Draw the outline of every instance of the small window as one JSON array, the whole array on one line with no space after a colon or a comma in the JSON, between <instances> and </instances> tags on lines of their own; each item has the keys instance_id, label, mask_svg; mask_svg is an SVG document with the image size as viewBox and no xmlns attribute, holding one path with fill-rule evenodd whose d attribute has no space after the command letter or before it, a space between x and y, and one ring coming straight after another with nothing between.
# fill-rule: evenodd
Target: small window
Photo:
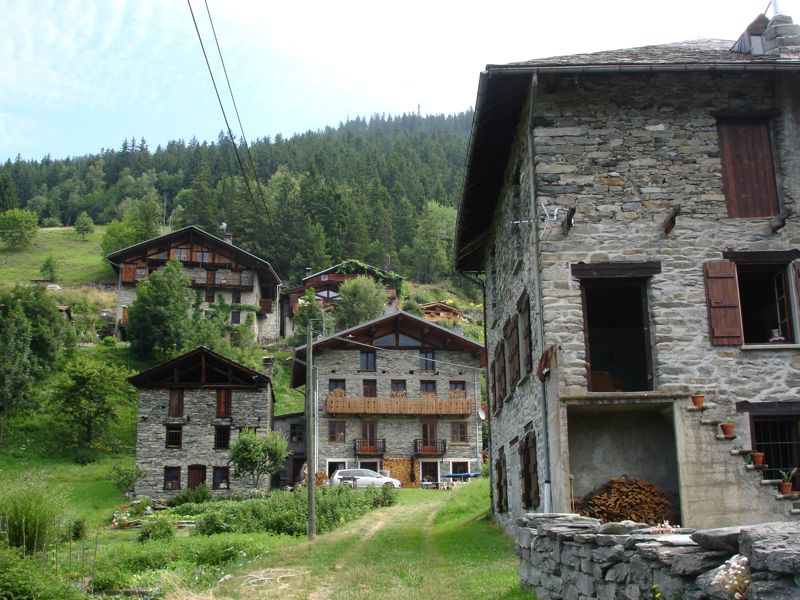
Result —
<instances>
[{"instance_id":1,"label":"small window","mask_svg":"<svg viewBox=\"0 0 800 600\"><path fill-rule=\"evenodd\" d=\"M158 248L155 252L152 258L161 260L165 260L167 258L167 254L166 249L162 248Z\"/></svg>"},{"instance_id":2,"label":"small window","mask_svg":"<svg viewBox=\"0 0 800 600\"><path fill-rule=\"evenodd\" d=\"M229 448L230 440L230 434L231 430L230 426L215 426L215 432L214 449L223 449L227 450Z\"/></svg>"},{"instance_id":3,"label":"small window","mask_svg":"<svg viewBox=\"0 0 800 600\"><path fill-rule=\"evenodd\" d=\"M303 442L305 439L305 429L304 425L300 423L290 424L290 429L289 442Z\"/></svg>"},{"instance_id":4,"label":"small window","mask_svg":"<svg viewBox=\"0 0 800 600\"><path fill-rule=\"evenodd\" d=\"M363 397L377 397L377 380L373 379L364 379L363 382Z\"/></svg>"},{"instance_id":5,"label":"small window","mask_svg":"<svg viewBox=\"0 0 800 600\"><path fill-rule=\"evenodd\" d=\"M450 391L466 391L466 385L465 381L449 381L449 387Z\"/></svg>"},{"instance_id":6,"label":"small window","mask_svg":"<svg viewBox=\"0 0 800 600\"><path fill-rule=\"evenodd\" d=\"M194 254L194 258L195 262L208 263L212 261L211 252L205 251L196 251Z\"/></svg>"},{"instance_id":7,"label":"small window","mask_svg":"<svg viewBox=\"0 0 800 600\"><path fill-rule=\"evenodd\" d=\"M164 490L181 490L181 467L177 466L166 466L164 469Z\"/></svg>"},{"instance_id":8,"label":"small window","mask_svg":"<svg viewBox=\"0 0 800 600\"><path fill-rule=\"evenodd\" d=\"M232 300L231 300L233 304L241 304L241 291L239 290L236 290L232 291Z\"/></svg>"},{"instance_id":9,"label":"small window","mask_svg":"<svg viewBox=\"0 0 800 600\"><path fill-rule=\"evenodd\" d=\"M331 442L342 442L342 443L346 441L345 430L345 421L328 421L328 441Z\"/></svg>"},{"instance_id":10,"label":"small window","mask_svg":"<svg viewBox=\"0 0 800 600\"><path fill-rule=\"evenodd\" d=\"M206 288L205 293L205 301L208 303L213 303L215 300L215 290L212 288Z\"/></svg>"},{"instance_id":11,"label":"small window","mask_svg":"<svg viewBox=\"0 0 800 600\"><path fill-rule=\"evenodd\" d=\"M407 390L406 380L391 380L391 392L395 395L405 395Z\"/></svg>"},{"instance_id":12,"label":"small window","mask_svg":"<svg viewBox=\"0 0 800 600\"><path fill-rule=\"evenodd\" d=\"M166 425L166 441L165 448L182 448L182 425Z\"/></svg>"},{"instance_id":13,"label":"small window","mask_svg":"<svg viewBox=\"0 0 800 600\"><path fill-rule=\"evenodd\" d=\"M423 372L433 372L435 369L435 352L431 350L419 351L419 370Z\"/></svg>"},{"instance_id":14,"label":"small window","mask_svg":"<svg viewBox=\"0 0 800 600\"><path fill-rule=\"evenodd\" d=\"M174 248L174 257L181 261L189 261L190 250L187 248Z\"/></svg>"},{"instance_id":15,"label":"small window","mask_svg":"<svg viewBox=\"0 0 800 600\"><path fill-rule=\"evenodd\" d=\"M168 417L182 417L184 410L183 402L184 400L184 391L181 389L170 389L170 400Z\"/></svg>"},{"instance_id":16,"label":"small window","mask_svg":"<svg viewBox=\"0 0 800 600\"><path fill-rule=\"evenodd\" d=\"M467 434L467 422L452 422L451 425L451 443L468 443Z\"/></svg>"},{"instance_id":17,"label":"small window","mask_svg":"<svg viewBox=\"0 0 800 600\"><path fill-rule=\"evenodd\" d=\"M231 315L230 316L231 320L231 324L240 324L241 320L241 312L239 311L231 311Z\"/></svg>"},{"instance_id":18,"label":"small window","mask_svg":"<svg viewBox=\"0 0 800 600\"><path fill-rule=\"evenodd\" d=\"M339 390L346 391L346 381L343 379L329 379L328 387L329 391Z\"/></svg>"},{"instance_id":19,"label":"small window","mask_svg":"<svg viewBox=\"0 0 800 600\"><path fill-rule=\"evenodd\" d=\"M451 461L451 474L465 474L469 472L469 461Z\"/></svg>"},{"instance_id":20,"label":"small window","mask_svg":"<svg viewBox=\"0 0 800 600\"><path fill-rule=\"evenodd\" d=\"M431 393L436 394L436 380L421 380L420 383L420 393Z\"/></svg>"},{"instance_id":21,"label":"small window","mask_svg":"<svg viewBox=\"0 0 800 600\"><path fill-rule=\"evenodd\" d=\"M229 489L229 477L230 471L229 467L213 467L213 481L212 485L214 490L224 490Z\"/></svg>"},{"instance_id":22,"label":"small window","mask_svg":"<svg viewBox=\"0 0 800 600\"><path fill-rule=\"evenodd\" d=\"M742 320L745 344L784 343L794 343L795 339L792 315L792 304L786 265L757 265L737 264Z\"/></svg>"},{"instance_id":23,"label":"small window","mask_svg":"<svg viewBox=\"0 0 800 600\"><path fill-rule=\"evenodd\" d=\"M376 371L376 357L374 351L360 351L360 364L359 369L363 371Z\"/></svg>"},{"instance_id":24,"label":"small window","mask_svg":"<svg viewBox=\"0 0 800 600\"><path fill-rule=\"evenodd\" d=\"M231 418L231 390L227 389L218 389L217 394L216 417L219 418Z\"/></svg>"}]
</instances>

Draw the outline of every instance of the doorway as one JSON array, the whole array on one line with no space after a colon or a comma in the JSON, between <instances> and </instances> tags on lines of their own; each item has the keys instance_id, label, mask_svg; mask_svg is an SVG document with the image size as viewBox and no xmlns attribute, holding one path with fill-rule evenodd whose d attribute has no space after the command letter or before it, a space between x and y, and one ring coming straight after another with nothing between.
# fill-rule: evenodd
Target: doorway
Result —
<instances>
[{"instance_id":1,"label":"doorway","mask_svg":"<svg viewBox=\"0 0 800 600\"><path fill-rule=\"evenodd\" d=\"M201 484L205 486L206 478L206 465L190 465L188 468L188 489L192 490Z\"/></svg>"},{"instance_id":2,"label":"doorway","mask_svg":"<svg viewBox=\"0 0 800 600\"><path fill-rule=\"evenodd\" d=\"M377 454L376 440L377 438L377 421L370 420L368 421L362 421L361 426L361 436L362 440L361 453L371 455Z\"/></svg>"},{"instance_id":3,"label":"doorway","mask_svg":"<svg viewBox=\"0 0 800 600\"><path fill-rule=\"evenodd\" d=\"M420 461L421 478L421 482L425 483L434 482L434 483L439 481L439 461Z\"/></svg>"},{"instance_id":4,"label":"doorway","mask_svg":"<svg viewBox=\"0 0 800 600\"><path fill-rule=\"evenodd\" d=\"M436 454L437 438L437 423L434 421L427 421L421 423L422 445L422 454Z\"/></svg>"}]
</instances>

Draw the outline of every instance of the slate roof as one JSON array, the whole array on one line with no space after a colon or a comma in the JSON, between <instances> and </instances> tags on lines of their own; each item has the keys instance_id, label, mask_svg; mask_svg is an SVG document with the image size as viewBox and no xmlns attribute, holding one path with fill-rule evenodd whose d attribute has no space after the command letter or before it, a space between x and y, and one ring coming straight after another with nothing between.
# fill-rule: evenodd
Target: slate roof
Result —
<instances>
[{"instance_id":1,"label":"slate roof","mask_svg":"<svg viewBox=\"0 0 800 600\"><path fill-rule=\"evenodd\" d=\"M727 72L800 72L800 57L754 55L730 51L735 41L712 39L544 58L502 65L488 65L480 77L456 226L455 268L463 272L482 271L484 247L490 234L489 227L519 120L519 116L535 75L561 76L579 73L590 73Z\"/></svg>"}]
</instances>

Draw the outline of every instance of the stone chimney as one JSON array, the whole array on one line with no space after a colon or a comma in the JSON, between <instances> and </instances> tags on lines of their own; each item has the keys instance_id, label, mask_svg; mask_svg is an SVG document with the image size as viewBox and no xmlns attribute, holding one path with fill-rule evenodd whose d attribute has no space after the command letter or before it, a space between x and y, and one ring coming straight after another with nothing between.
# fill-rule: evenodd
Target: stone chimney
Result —
<instances>
[{"instance_id":1,"label":"stone chimney","mask_svg":"<svg viewBox=\"0 0 800 600\"><path fill-rule=\"evenodd\" d=\"M782 14L777 14L770 22L763 35L764 55L787 57L800 58L800 24L794 24L791 16Z\"/></svg>"},{"instance_id":2,"label":"stone chimney","mask_svg":"<svg viewBox=\"0 0 800 600\"><path fill-rule=\"evenodd\" d=\"M224 235L224 239L227 243L232 245L233 243L232 239L233 241L232 234L227 232Z\"/></svg>"},{"instance_id":3,"label":"stone chimney","mask_svg":"<svg viewBox=\"0 0 800 600\"><path fill-rule=\"evenodd\" d=\"M273 374L273 370L274 356L263 356L262 359L263 368L262 370L265 375L272 380Z\"/></svg>"}]
</instances>

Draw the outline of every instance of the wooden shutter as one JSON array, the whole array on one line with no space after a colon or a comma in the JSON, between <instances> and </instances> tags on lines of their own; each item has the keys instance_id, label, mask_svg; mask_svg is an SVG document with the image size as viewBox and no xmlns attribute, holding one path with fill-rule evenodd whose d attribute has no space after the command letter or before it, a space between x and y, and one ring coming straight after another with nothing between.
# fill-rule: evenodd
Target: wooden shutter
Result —
<instances>
[{"instance_id":1,"label":"wooden shutter","mask_svg":"<svg viewBox=\"0 0 800 600\"><path fill-rule=\"evenodd\" d=\"M506 323L504 327L504 335L508 348L508 360L509 364L508 383L509 388L514 388L519 380L520 376L519 338L518 329L518 321L516 315L512 315Z\"/></svg>"},{"instance_id":2,"label":"wooden shutter","mask_svg":"<svg viewBox=\"0 0 800 600\"><path fill-rule=\"evenodd\" d=\"M770 137L769 122L766 118L751 117L723 119L718 120L717 126L724 190L729 217L764 217L778 214L778 199Z\"/></svg>"},{"instance_id":3,"label":"wooden shutter","mask_svg":"<svg viewBox=\"0 0 800 600\"><path fill-rule=\"evenodd\" d=\"M743 345L743 329L741 317L736 264L728 260L706 262L704 266L706 294L709 322L709 329L710 341L712 345Z\"/></svg>"},{"instance_id":4,"label":"wooden shutter","mask_svg":"<svg viewBox=\"0 0 800 600\"><path fill-rule=\"evenodd\" d=\"M489 369L489 380L488 384L492 410L494 414L497 410L497 392L496 371L494 362L491 362Z\"/></svg>"},{"instance_id":5,"label":"wooden shutter","mask_svg":"<svg viewBox=\"0 0 800 600\"><path fill-rule=\"evenodd\" d=\"M524 374L530 373L533 367L532 338L530 312L530 301L526 290L520 298L517 304L518 311L522 320L522 329L521 333L523 350L523 362Z\"/></svg>"},{"instance_id":6,"label":"wooden shutter","mask_svg":"<svg viewBox=\"0 0 800 600\"><path fill-rule=\"evenodd\" d=\"M121 281L124 283L135 283L136 279L136 264L122 264L122 272Z\"/></svg>"},{"instance_id":7,"label":"wooden shutter","mask_svg":"<svg viewBox=\"0 0 800 600\"><path fill-rule=\"evenodd\" d=\"M540 505L538 482L538 467L535 432L530 431L519 446L522 487L522 504L524 508L536 508Z\"/></svg>"}]
</instances>

